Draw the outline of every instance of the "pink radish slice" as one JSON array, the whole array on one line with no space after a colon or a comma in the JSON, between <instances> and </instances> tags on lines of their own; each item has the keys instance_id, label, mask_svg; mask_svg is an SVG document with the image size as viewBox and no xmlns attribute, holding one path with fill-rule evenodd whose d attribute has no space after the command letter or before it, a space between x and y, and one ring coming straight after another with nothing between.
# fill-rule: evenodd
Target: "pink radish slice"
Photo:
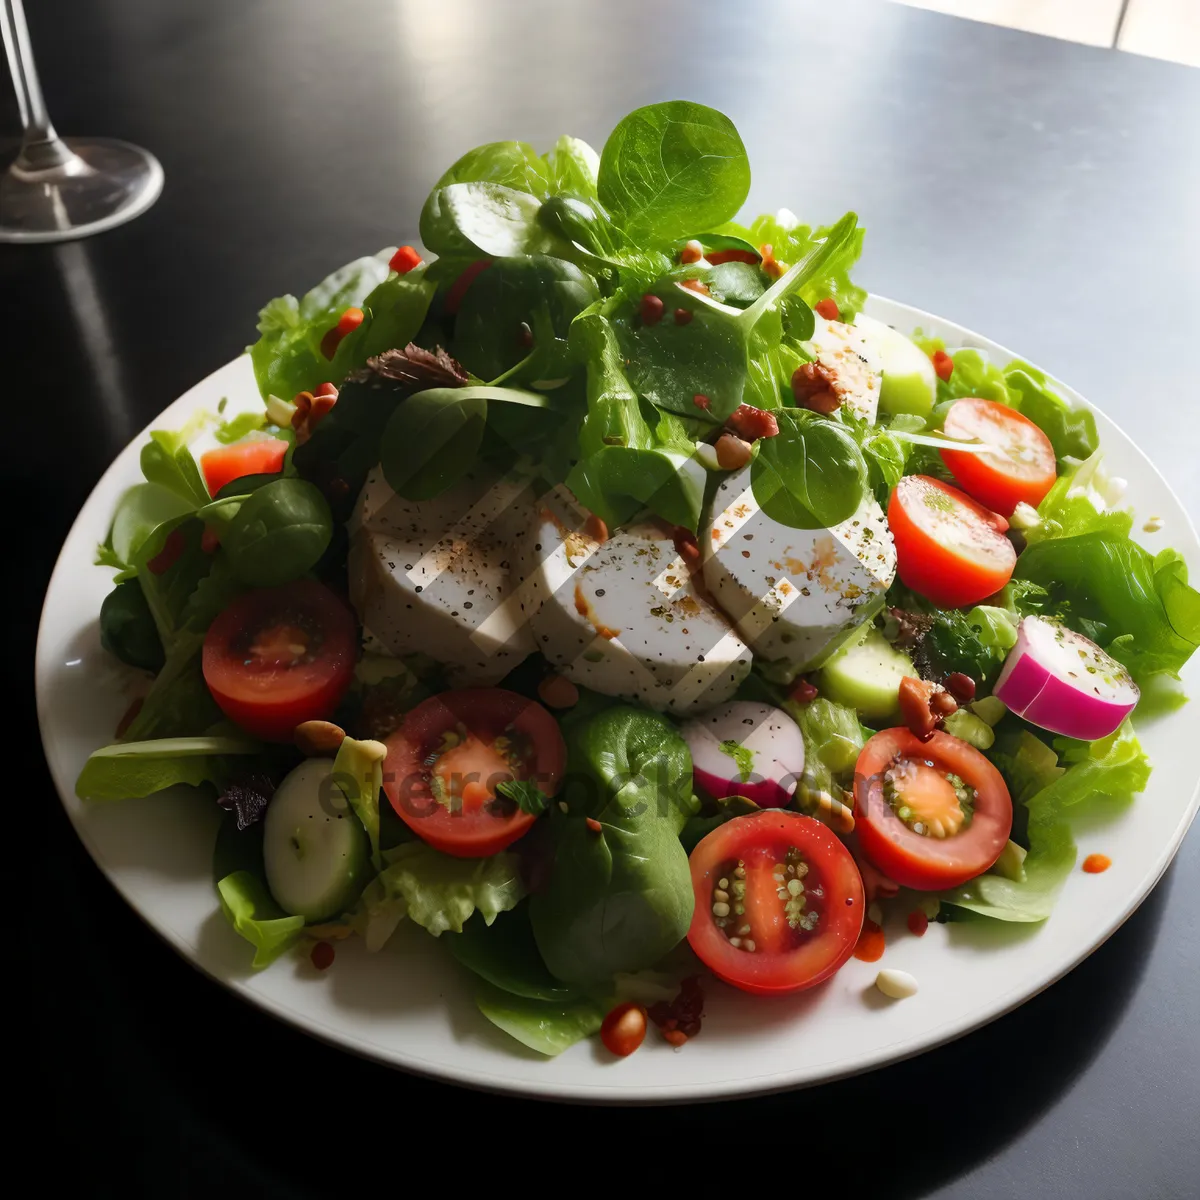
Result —
<instances>
[{"instance_id":1,"label":"pink radish slice","mask_svg":"<svg viewBox=\"0 0 1200 1200\"><path fill-rule=\"evenodd\" d=\"M1110 735L1137 705L1140 693L1125 668L1089 639L1041 617L1025 617L1020 624L1017 641L1008 656L993 693L1018 715L1048 731L1082 740L1095 740Z\"/></svg>"},{"instance_id":2,"label":"pink radish slice","mask_svg":"<svg viewBox=\"0 0 1200 1200\"><path fill-rule=\"evenodd\" d=\"M783 711L767 704L733 700L685 723L681 731L692 753L695 786L715 799L742 795L762 807L784 807L790 802L805 764L804 742L799 726Z\"/></svg>"}]
</instances>

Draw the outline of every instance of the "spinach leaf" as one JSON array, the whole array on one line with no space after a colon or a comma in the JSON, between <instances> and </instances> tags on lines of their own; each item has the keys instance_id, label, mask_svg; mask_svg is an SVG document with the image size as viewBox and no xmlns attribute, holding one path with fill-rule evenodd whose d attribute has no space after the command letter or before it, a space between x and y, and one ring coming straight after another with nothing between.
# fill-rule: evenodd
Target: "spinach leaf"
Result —
<instances>
[{"instance_id":1,"label":"spinach leaf","mask_svg":"<svg viewBox=\"0 0 1200 1200\"><path fill-rule=\"evenodd\" d=\"M133 486L124 493L115 510L107 544L123 564L131 564L148 537L161 525L181 518L194 510L196 506L194 500L157 483L144 483Z\"/></svg>"},{"instance_id":2,"label":"spinach leaf","mask_svg":"<svg viewBox=\"0 0 1200 1200\"><path fill-rule=\"evenodd\" d=\"M611 323L596 310L577 317L570 332L577 355L587 363L588 414L579 433L580 460L567 475L567 484L579 502L607 523L618 527L644 506L671 523L695 530L700 517L705 483L705 469L692 458L695 447L677 424L666 421L666 414L647 415L623 371L620 346Z\"/></svg>"},{"instance_id":3,"label":"spinach leaf","mask_svg":"<svg viewBox=\"0 0 1200 1200\"><path fill-rule=\"evenodd\" d=\"M123 736L123 742L145 742L159 739L187 737L219 728L222 715L203 678L201 658L203 633L194 633L179 637L146 695L140 708Z\"/></svg>"},{"instance_id":4,"label":"spinach leaf","mask_svg":"<svg viewBox=\"0 0 1200 1200\"><path fill-rule=\"evenodd\" d=\"M492 182L452 183L433 191L421 215L420 234L425 245L438 254L451 258L478 257L512 257L531 254L561 255L569 246L539 223L538 215L543 203L536 195Z\"/></svg>"},{"instance_id":5,"label":"spinach leaf","mask_svg":"<svg viewBox=\"0 0 1200 1200\"><path fill-rule=\"evenodd\" d=\"M548 1056L555 1056L600 1029L608 1006L592 999L542 1001L515 996L481 979L476 990L476 1003L481 1013L491 1022L531 1049Z\"/></svg>"},{"instance_id":6,"label":"spinach leaf","mask_svg":"<svg viewBox=\"0 0 1200 1200\"><path fill-rule=\"evenodd\" d=\"M744 146L732 122L714 109L687 101L673 101L640 108L621 120L608 139L602 151L597 185L599 198L632 242L671 241L695 230L709 229L733 218L746 199L750 184L750 167Z\"/></svg>"},{"instance_id":7,"label":"spinach leaf","mask_svg":"<svg viewBox=\"0 0 1200 1200\"><path fill-rule=\"evenodd\" d=\"M650 966L682 940L692 919L693 897L687 858L678 836L695 807L691 790L691 759L685 742L665 717L628 706L614 706L570 727L567 785L559 796L569 810L551 809L548 832L554 848L552 873L546 887L532 896L529 911L538 948L552 975L570 984L598 984L620 973ZM600 824L599 832L590 827L586 817Z\"/></svg>"},{"instance_id":8,"label":"spinach leaf","mask_svg":"<svg viewBox=\"0 0 1200 1200\"><path fill-rule=\"evenodd\" d=\"M546 165L549 171L554 191L592 198L596 196L600 161L599 155L586 141L563 134L557 141L554 147L545 157Z\"/></svg>"},{"instance_id":9,"label":"spinach leaf","mask_svg":"<svg viewBox=\"0 0 1200 1200\"><path fill-rule=\"evenodd\" d=\"M314 567L329 545L333 530L332 516L325 498L313 484L294 478L282 478L266 484L253 492L241 502L222 539L222 546L234 575L242 582L253 587L274 587L298 579Z\"/></svg>"},{"instance_id":10,"label":"spinach leaf","mask_svg":"<svg viewBox=\"0 0 1200 1200\"><path fill-rule=\"evenodd\" d=\"M482 385L451 388L433 388L411 396L395 410L383 432L379 458L385 479L398 494L412 500L429 499L447 490L469 470L482 440L489 401L501 401L542 409L549 405L548 395L511 388Z\"/></svg>"},{"instance_id":11,"label":"spinach leaf","mask_svg":"<svg viewBox=\"0 0 1200 1200\"><path fill-rule=\"evenodd\" d=\"M756 500L768 516L784 525L802 529L829 528L852 516L861 504L867 481L867 465L858 444L843 425L801 410L783 408L777 412L779 435L759 440L750 474Z\"/></svg>"},{"instance_id":12,"label":"spinach leaf","mask_svg":"<svg viewBox=\"0 0 1200 1200\"><path fill-rule=\"evenodd\" d=\"M483 144L468 151L443 173L432 191L454 184L473 182L490 182L525 191L544 199L556 185L552 166L541 157L531 145L519 141L509 140ZM561 138L560 144L574 139Z\"/></svg>"},{"instance_id":13,"label":"spinach leaf","mask_svg":"<svg viewBox=\"0 0 1200 1200\"><path fill-rule=\"evenodd\" d=\"M757 267L740 261L734 261L715 265L703 278L714 298L726 304L742 307L747 306L759 298L767 289L765 275Z\"/></svg>"},{"instance_id":14,"label":"spinach leaf","mask_svg":"<svg viewBox=\"0 0 1200 1200\"><path fill-rule=\"evenodd\" d=\"M638 394L660 407L691 418L699 415L693 398L699 394L709 399L708 416L722 423L743 401L752 362L777 351L786 332L778 307L790 300L790 308L784 315L811 330L811 313L795 294L814 278L820 278L856 238L857 217L849 212L829 231L828 236L744 309L730 307L670 284L656 290L670 311L679 306L690 315L683 324L668 318L651 325L636 321L621 326L621 350L628 365L628 377ZM777 403L777 385L772 372L770 387L773 403Z\"/></svg>"},{"instance_id":15,"label":"spinach leaf","mask_svg":"<svg viewBox=\"0 0 1200 1200\"><path fill-rule=\"evenodd\" d=\"M100 610L100 638L102 647L121 661L133 667L154 672L160 670L165 661L165 652L142 588L136 579L128 579L120 583L105 597Z\"/></svg>"},{"instance_id":16,"label":"spinach leaf","mask_svg":"<svg viewBox=\"0 0 1200 1200\"><path fill-rule=\"evenodd\" d=\"M514 996L543 1001L569 1001L578 997L578 991L554 978L549 972L538 951L528 913L528 905L524 902L511 911L498 914L490 926L478 915L466 921L460 933L447 938L446 943L452 954L460 963L495 987Z\"/></svg>"},{"instance_id":17,"label":"spinach leaf","mask_svg":"<svg viewBox=\"0 0 1200 1200\"><path fill-rule=\"evenodd\" d=\"M567 341L572 320L599 297L593 280L572 263L543 255L535 255L498 259L477 278L462 301L455 327L455 354L479 378L491 380L506 373L530 354L530 347L521 343L521 325L528 326L535 350L527 378L554 379L570 373L574 365Z\"/></svg>"},{"instance_id":18,"label":"spinach leaf","mask_svg":"<svg viewBox=\"0 0 1200 1200\"><path fill-rule=\"evenodd\" d=\"M243 737L231 736L165 738L143 741L115 743L92 752L76 782L76 795L85 800L127 799L147 796L178 784L197 786L204 783L224 785L235 768L235 760L242 756L258 754L261 746Z\"/></svg>"},{"instance_id":19,"label":"spinach leaf","mask_svg":"<svg viewBox=\"0 0 1200 1200\"><path fill-rule=\"evenodd\" d=\"M316 428L309 440L295 448L292 461L299 474L322 488L338 522L346 522L370 470L380 461L380 446L384 429L398 405L412 390L399 382L371 374L366 378L347 381L340 390L337 403Z\"/></svg>"}]
</instances>

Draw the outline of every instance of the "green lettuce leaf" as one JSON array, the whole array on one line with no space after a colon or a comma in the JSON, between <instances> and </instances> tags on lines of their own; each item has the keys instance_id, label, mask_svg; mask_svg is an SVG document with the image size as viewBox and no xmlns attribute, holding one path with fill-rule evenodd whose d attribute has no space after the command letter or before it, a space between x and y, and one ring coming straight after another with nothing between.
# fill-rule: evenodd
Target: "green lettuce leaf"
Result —
<instances>
[{"instance_id":1,"label":"green lettuce leaf","mask_svg":"<svg viewBox=\"0 0 1200 1200\"><path fill-rule=\"evenodd\" d=\"M1061 738L1054 741L1057 754L1025 729L1002 740L990 757L1004 774L1015 804L1024 805L1028 851L1024 863L1024 879L1020 882L989 872L939 897L943 902L995 919L1018 922L1039 922L1049 917L1060 890L1075 863L1077 854L1068 819L1073 814L1126 804L1147 785L1150 774L1150 764L1128 720L1110 737L1089 744Z\"/></svg>"},{"instance_id":2,"label":"green lettuce leaf","mask_svg":"<svg viewBox=\"0 0 1200 1200\"><path fill-rule=\"evenodd\" d=\"M387 865L377 878L384 897L374 894L367 902L401 901L404 914L436 937L449 930L460 934L467 920L477 911L488 925L501 913L514 907L526 895L516 856L503 852L485 859L458 858L440 852L419 840L395 847L384 855Z\"/></svg>"},{"instance_id":3,"label":"green lettuce leaf","mask_svg":"<svg viewBox=\"0 0 1200 1200\"><path fill-rule=\"evenodd\" d=\"M252 966L258 969L268 966L297 941L305 924L302 916L289 916L275 903L264 883L251 872L242 870L232 873L219 880L216 885L223 913L238 934L256 948Z\"/></svg>"},{"instance_id":4,"label":"green lettuce leaf","mask_svg":"<svg viewBox=\"0 0 1200 1200\"><path fill-rule=\"evenodd\" d=\"M76 794L83 800L129 799L146 796L178 784L197 786L206 782L221 787L240 769L244 769L244 756L258 754L262 747L244 737L215 736L211 737L181 737L112 744L93 752L85 764L76 783Z\"/></svg>"},{"instance_id":5,"label":"green lettuce leaf","mask_svg":"<svg viewBox=\"0 0 1200 1200\"><path fill-rule=\"evenodd\" d=\"M1095 452L1099 444L1094 417L1090 410L1073 408L1054 391L1043 372L1027 363L1016 361L1005 367L1004 376L1010 394L1022 414L1038 425L1051 441L1061 469L1065 459L1084 460Z\"/></svg>"},{"instance_id":6,"label":"green lettuce leaf","mask_svg":"<svg viewBox=\"0 0 1200 1200\"><path fill-rule=\"evenodd\" d=\"M839 790L850 781L858 756L871 731L863 729L854 709L823 697L819 697L804 705L788 699L783 706L800 726L805 746L805 769L798 788L801 800L823 794L836 796Z\"/></svg>"},{"instance_id":7,"label":"green lettuce leaf","mask_svg":"<svg viewBox=\"0 0 1200 1200\"><path fill-rule=\"evenodd\" d=\"M424 320L435 289L425 278L423 266L403 275L390 272L388 262L395 248L387 248L374 257L359 258L334 272L299 299L290 294L272 300L259 312L259 339L248 349L263 400L272 394L289 401L300 391L311 391L323 382L340 383L352 371L364 365L368 357L389 349L402 347L415 337ZM364 313L363 322L340 342L331 361L321 351L322 338L336 326L345 309L358 306Z\"/></svg>"},{"instance_id":8,"label":"green lettuce leaf","mask_svg":"<svg viewBox=\"0 0 1200 1200\"><path fill-rule=\"evenodd\" d=\"M1050 539L1028 546L1018 560L1014 576L1043 586L1067 623L1105 647L1139 682L1161 671L1176 675L1200 644L1200 595L1188 585L1184 560L1172 554L1156 558L1128 538L1113 532L1096 532Z\"/></svg>"},{"instance_id":9,"label":"green lettuce leaf","mask_svg":"<svg viewBox=\"0 0 1200 1200\"><path fill-rule=\"evenodd\" d=\"M865 302L867 292L850 281L849 273L861 255L866 230L859 228L837 254L824 265L820 273L800 287L799 296L810 306L830 297L836 302L842 319L850 322ZM831 226L815 228L799 223L785 210L773 216L765 214L757 218L748 229L732 225L723 226L721 231L742 236L756 248L766 244L770 245L777 260L790 266L803 258L830 233Z\"/></svg>"}]
</instances>

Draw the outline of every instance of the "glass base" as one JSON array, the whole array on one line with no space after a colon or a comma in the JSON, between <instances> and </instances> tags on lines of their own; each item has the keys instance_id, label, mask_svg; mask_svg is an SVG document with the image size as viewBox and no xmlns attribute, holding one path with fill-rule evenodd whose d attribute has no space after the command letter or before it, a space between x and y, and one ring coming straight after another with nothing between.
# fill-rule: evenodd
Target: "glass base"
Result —
<instances>
[{"instance_id":1,"label":"glass base","mask_svg":"<svg viewBox=\"0 0 1200 1200\"><path fill-rule=\"evenodd\" d=\"M38 147L28 147L0 178L0 242L56 242L85 237L115 227L140 215L157 200L163 185L163 169L154 155L122 140L96 138L62 138ZM50 154L37 155L37 149L50 150Z\"/></svg>"}]
</instances>

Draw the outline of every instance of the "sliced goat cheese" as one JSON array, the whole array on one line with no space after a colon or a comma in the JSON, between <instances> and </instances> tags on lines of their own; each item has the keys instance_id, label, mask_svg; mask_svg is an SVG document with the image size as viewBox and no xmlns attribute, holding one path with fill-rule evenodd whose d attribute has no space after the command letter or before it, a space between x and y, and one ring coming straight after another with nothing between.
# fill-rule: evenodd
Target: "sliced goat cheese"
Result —
<instances>
[{"instance_id":1,"label":"sliced goat cheese","mask_svg":"<svg viewBox=\"0 0 1200 1200\"><path fill-rule=\"evenodd\" d=\"M514 473L504 476L479 467L442 495L430 500L410 501L397 496L376 469L367 480L350 524L349 574L351 599L363 625L367 651L398 657L419 652L445 663L452 686L493 685L533 650L532 637L523 619L509 619L510 559L515 541L530 527L537 509L528 477Z\"/></svg>"},{"instance_id":2,"label":"sliced goat cheese","mask_svg":"<svg viewBox=\"0 0 1200 1200\"><path fill-rule=\"evenodd\" d=\"M751 652L722 613L698 591L668 529L649 522L628 526L602 542L579 529L579 515L563 505L544 508L518 554L521 582L513 602L529 616L537 648L568 679L602 693L629 699L660 711L689 714L728 699L750 670Z\"/></svg>"},{"instance_id":3,"label":"sliced goat cheese","mask_svg":"<svg viewBox=\"0 0 1200 1200\"><path fill-rule=\"evenodd\" d=\"M896 572L895 546L882 509L869 493L853 516L833 527L805 530L782 525L762 512L752 492L750 466L724 479L714 498L709 524L700 528L704 579L709 591L759 658L767 661L773 674L786 680L821 663L850 630L876 611Z\"/></svg>"},{"instance_id":4,"label":"sliced goat cheese","mask_svg":"<svg viewBox=\"0 0 1200 1200\"><path fill-rule=\"evenodd\" d=\"M876 418L882 386L882 363L878 350L860 328L842 321L828 320L814 313L815 328L808 345L818 362L833 375L831 386L844 405L861 418L873 423Z\"/></svg>"}]
</instances>

